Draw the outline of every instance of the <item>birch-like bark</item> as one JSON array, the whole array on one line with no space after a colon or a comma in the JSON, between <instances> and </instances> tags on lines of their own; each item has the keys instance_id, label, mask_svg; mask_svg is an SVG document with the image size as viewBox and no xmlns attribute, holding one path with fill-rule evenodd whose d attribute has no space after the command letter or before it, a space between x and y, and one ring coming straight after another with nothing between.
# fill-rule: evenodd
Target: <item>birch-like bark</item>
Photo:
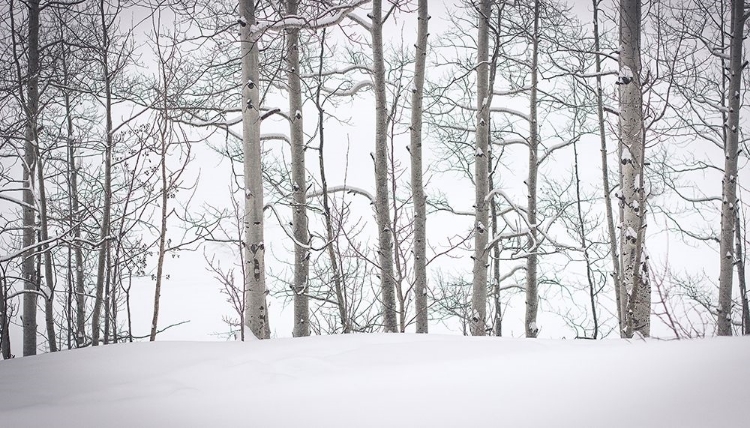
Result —
<instances>
[{"instance_id":1,"label":"birch-like bark","mask_svg":"<svg viewBox=\"0 0 750 428\"><path fill-rule=\"evenodd\" d=\"M33 255L35 251L32 247L35 242L35 214L32 208L35 204L33 192L34 184L34 174L36 163L37 125L37 119L39 108L39 92L38 88L40 67L39 54L39 23L40 7L39 0L31 0L27 2L28 8L28 75L26 109L26 124L24 150L23 182L24 186L23 197L24 206L23 211L23 245L30 250L24 252L22 266L22 277L24 281L24 291L37 291L38 283ZM37 295L32 292L26 292L23 298L23 356L35 355L37 351Z\"/></svg>"},{"instance_id":2,"label":"birch-like bark","mask_svg":"<svg viewBox=\"0 0 750 428\"><path fill-rule=\"evenodd\" d=\"M624 326L621 304L621 287L620 264L617 247L617 236L614 221L611 197L611 191L608 177L609 165L608 167L606 132L604 114L603 94L601 73L602 69L602 61L601 56L597 53L601 51L598 18L598 10L601 0L592 0L593 6L593 17L594 51L597 52L595 61L596 81L597 113L602 171L602 179L605 207L605 212L607 223L607 230L609 237L610 256L612 260L613 272L614 288L616 299L618 320L621 332Z\"/></svg>"},{"instance_id":3,"label":"birch-like bark","mask_svg":"<svg viewBox=\"0 0 750 428\"><path fill-rule=\"evenodd\" d=\"M427 288L426 265L426 201L423 180L422 149L422 116L427 49L428 27L428 0L418 0L418 21L415 65L414 86L412 92L411 132L410 152L411 156L411 176L412 198L414 206L414 262L415 282L414 289L415 297L416 333L428 333Z\"/></svg>"},{"instance_id":4,"label":"birch-like bark","mask_svg":"<svg viewBox=\"0 0 750 428\"><path fill-rule=\"evenodd\" d=\"M727 127L726 138L724 144L725 156L724 175L722 181L722 204L720 246L719 254L720 258L719 299L717 313L718 336L732 336L731 314L732 310L732 289L735 259L734 248L735 223L739 206L736 189L736 185L738 170L738 159L742 78L743 63L742 58L742 50L744 30L744 2L740 0L732 0L730 54L729 75Z\"/></svg>"},{"instance_id":5,"label":"birch-like bark","mask_svg":"<svg viewBox=\"0 0 750 428\"><path fill-rule=\"evenodd\" d=\"M255 11L255 4L253 0L239 0L239 11L243 20L240 26L241 44L242 89L243 99L242 111L245 200L245 256L247 267L244 282L246 292L245 321L247 326L258 339L270 338L270 330L265 295L265 245L263 241L264 229L263 206L263 188L261 164L261 152L259 102L259 53L257 43L259 34L253 34L250 29L256 24Z\"/></svg>"},{"instance_id":6,"label":"birch-like bark","mask_svg":"<svg viewBox=\"0 0 750 428\"><path fill-rule=\"evenodd\" d=\"M539 37L540 0L536 0L534 4L534 16L531 73L530 104L529 124L530 128L528 145L529 149L527 186L528 192L528 222L531 227L529 241L529 253L527 257L526 280L526 300L525 329L526 337L536 338L539 330L537 323L538 301L538 292L537 269L538 263L537 248L538 236L536 227L537 223L537 188L538 166L538 147L539 143L537 103L538 93L538 59Z\"/></svg>"},{"instance_id":7,"label":"birch-like bark","mask_svg":"<svg viewBox=\"0 0 750 428\"><path fill-rule=\"evenodd\" d=\"M296 243L308 244L309 239L306 197L307 189L305 159L305 145L303 131L302 100L302 94L299 70L299 27L289 27L286 31L286 58L289 102L290 124L293 201L293 232ZM293 337L310 336L309 304L307 294L307 287L309 268L310 250L295 243L294 281L293 285L294 299L294 314ZM287 15L297 15L299 0L286 0Z\"/></svg>"},{"instance_id":8,"label":"birch-like bark","mask_svg":"<svg viewBox=\"0 0 750 428\"><path fill-rule=\"evenodd\" d=\"M378 259L380 265L381 295L384 328L385 332L398 332L395 297L393 244L389 206L388 182L387 103L386 94L385 69L383 53L383 39L382 0L373 0L373 7L371 15L372 23L371 27L373 56L373 75L375 98L375 122L376 126L375 147L375 181L376 186L375 205L379 238Z\"/></svg>"},{"instance_id":9,"label":"birch-like bark","mask_svg":"<svg viewBox=\"0 0 750 428\"><path fill-rule=\"evenodd\" d=\"M472 308L470 330L472 335L481 336L486 334L487 285L488 276L487 271L488 251L487 247L489 230L487 229L488 219L488 205L487 196L489 192L488 164L489 118L490 109L489 100L489 20L491 16L492 0L480 0L480 4L476 8L479 13L478 19L477 56L476 133L475 172L475 217L472 296Z\"/></svg>"},{"instance_id":10,"label":"birch-like bark","mask_svg":"<svg viewBox=\"0 0 750 428\"><path fill-rule=\"evenodd\" d=\"M620 71L618 80L620 95L620 140L622 144L621 162L622 166L622 200L623 216L621 226L623 237L621 241L622 275L627 300L625 336L630 338L636 333L646 337L650 335L650 287L647 274L647 264L643 249L645 237L645 198L643 173L645 145L642 107L640 42L641 26L641 7L640 0L622 0L620 14Z\"/></svg>"}]
</instances>

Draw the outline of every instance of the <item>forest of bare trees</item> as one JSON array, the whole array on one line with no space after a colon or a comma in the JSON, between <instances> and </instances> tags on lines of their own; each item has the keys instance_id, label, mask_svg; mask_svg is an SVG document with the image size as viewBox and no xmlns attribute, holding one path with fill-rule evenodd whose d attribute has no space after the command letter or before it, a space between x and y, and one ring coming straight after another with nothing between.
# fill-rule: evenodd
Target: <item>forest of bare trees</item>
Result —
<instances>
[{"instance_id":1,"label":"forest of bare trees","mask_svg":"<svg viewBox=\"0 0 750 428\"><path fill-rule=\"evenodd\" d=\"M229 303L216 314L238 338L364 332L458 331L466 335L585 338L622 337L682 338L750 334L746 270L749 216L745 89L750 78L743 42L749 31L750 6L739 0L453 0L172 0L9 0L0 5L0 341L3 358L135 340L153 340L178 324L159 318L173 271L189 269ZM145 329L135 314L149 314ZM133 290L147 287L149 298Z\"/></svg>"}]
</instances>

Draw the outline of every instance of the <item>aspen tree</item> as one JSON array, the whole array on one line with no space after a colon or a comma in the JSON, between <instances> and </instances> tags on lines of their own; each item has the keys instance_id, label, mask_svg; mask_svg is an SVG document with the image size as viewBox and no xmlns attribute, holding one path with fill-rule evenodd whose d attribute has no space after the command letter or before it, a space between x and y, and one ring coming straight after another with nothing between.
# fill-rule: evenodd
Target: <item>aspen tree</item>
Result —
<instances>
[{"instance_id":1,"label":"aspen tree","mask_svg":"<svg viewBox=\"0 0 750 428\"><path fill-rule=\"evenodd\" d=\"M476 8L478 12L478 27L476 101L476 145L474 171L476 183L475 192L475 215L474 238L473 273L472 295L471 334L477 336L485 335L486 329L487 285L488 273L487 269L488 253L487 248L489 231L488 226L488 205L487 196L489 192L488 163L489 120L490 113L489 96L489 23L492 1L488 0L481 0Z\"/></svg>"},{"instance_id":2,"label":"aspen tree","mask_svg":"<svg viewBox=\"0 0 750 428\"><path fill-rule=\"evenodd\" d=\"M637 333L643 336L650 336L650 292L645 251L645 209L644 172L645 148L641 70L641 7L640 0L622 0L620 6L620 67L618 80L620 99L619 127L621 147L621 171L622 209L621 230L622 238L620 243L622 270L621 311L626 320L624 331L625 337L631 337Z\"/></svg>"},{"instance_id":3,"label":"aspen tree","mask_svg":"<svg viewBox=\"0 0 750 428\"><path fill-rule=\"evenodd\" d=\"M411 176L412 198L414 206L414 268L415 280L414 291L415 295L416 333L428 333L427 292L426 263L426 214L422 159L422 118L428 31L428 22L430 18L428 14L428 0L418 0L418 24L416 49L414 85L412 91L411 132L410 152L411 156Z\"/></svg>"}]
</instances>

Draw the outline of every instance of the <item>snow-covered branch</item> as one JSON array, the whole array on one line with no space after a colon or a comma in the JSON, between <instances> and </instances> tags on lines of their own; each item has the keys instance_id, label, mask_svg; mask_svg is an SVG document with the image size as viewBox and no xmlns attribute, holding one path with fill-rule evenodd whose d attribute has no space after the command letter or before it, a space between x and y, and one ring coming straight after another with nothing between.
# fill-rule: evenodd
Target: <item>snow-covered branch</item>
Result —
<instances>
[{"instance_id":1,"label":"snow-covered branch","mask_svg":"<svg viewBox=\"0 0 750 428\"><path fill-rule=\"evenodd\" d=\"M724 60L728 61L731 59L729 54L718 48L716 48L711 50L711 54Z\"/></svg>"},{"instance_id":2,"label":"snow-covered branch","mask_svg":"<svg viewBox=\"0 0 750 428\"><path fill-rule=\"evenodd\" d=\"M499 90L493 90L493 96L510 96L519 94L530 90L531 88L532 87L526 86L515 89L511 89L503 91Z\"/></svg>"},{"instance_id":3,"label":"snow-covered branch","mask_svg":"<svg viewBox=\"0 0 750 428\"><path fill-rule=\"evenodd\" d=\"M356 0L351 2L339 5L333 6L323 11L317 16L309 18L297 15L288 15L278 20L258 22L250 28L251 37L256 38L261 34L268 31L278 31L290 28L302 28L315 30L337 25L355 9L365 4L370 2L370 0Z\"/></svg>"},{"instance_id":4,"label":"snow-covered branch","mask_svg":"<svg viewBox=\"0 0 750 428\"><path fill-rule=\"evenodd\" d=\"M259 137L261 141L275 140L279 140L284 141L289 144L291 144L291 140L290 139L287 135L280 133L266 133L268 134L263 134Z\"/></svg>"},{"instance_id":5,"label":"snow-covered branch","mask_svg":"<svg viewBox=\"0 0 750 428\"><path fill-rule=\"evenodd\" d=\"M368 32L372 32L372 28L371 23L357 14L353 12L351 12L347 14L347 18L358 24L368 31Z\"/></svg>"},{"instance_id":6,"label":"snow-covered branch","mask_svg":"<svg viewBox=\"0 0 750 428\"><path fill-rule=\"evenodd\" d=\"M21 206L32 210L37 211L36 207L27 203L12 197L0 194L0 200L5 200L16 204Z\"/></svg>"},{"instance_id":7,"label":"snow-covered branch","mask_svg":"<svg viewBox=\"0 0 750 428\"><path fill-rule=\"evenodd\" d=\"M240 116L233 118L225 120L207 121L200 118L193 114L191 114L194 118L194 120L181 120L180 122L190 126L197 127L208 127L212 126L221 127L227 127L235 125L242 122L242 117Z\"/></svg>"},{"instance_id":8,"label":"snow-covered branch","mask_svg":"<svg viewBox=\"0 0 750 428\"><path fill-rule=\"evenodd\" d=\"M509 272L504 275L500 277L498 283L501 283L506 280L513 276L517 271L522 270L526 270L526 265L524 264L520 264L512 268ZM508 288L512 288L512 286L508 286L510 287L505 287ZM502 287L501 290L503 289Z\"/></svg>"},{"instance_id":9,"label":"snow-covered branch","mask_svg":"<svg viewBox=\"0 0 750 428\"><path fill-rule=\"evenodd\" d=\"M340 75L344 75L354 71L360 71L366 73L370 73L371 71L369 68L363 65L352 65L339 69L335 69L321 72L320 74L311 74L301 75L300 78L316 78L320 76L325 77Z\"/></svg>"},{"instance_id":10,"label":"snow-covered branch","mask_svg":"<svg viewBox=\"0 0 750 428\"><path fill-rule=\"evenodd\" d=\"M286 227L287 223L282 220L278 212L273 204L266 204L263 209L270 209L273 213L277 219L278 223L283 231L287 236L289 238L293 241L295 245L305 249L306 250L311 250L311 245L308 243L303 243L297 240L294 236L294 234L289 232Z\"/></svg>"},{"instance_id":11,"label":"snow-covered branch","mask_svg":"<svg viewBox=\"0 0 750 428\"><path fill-rule=\"evenodd\" d=\"M489 250L497 243L503 240L505 240L523 236L531 234L531 229L527 228L517 231L513 232L509 232L503 233L496 235L490 240L485 248Z\"/></svg>"},{"instance_id":12,"label":"snow-covered branch","mask_svg":"<svg viewBox=\"0 0 750 428\"><path fill-rule=\"evenodd\" d=\"M4 263L13 259L21 256L28 251L35 250L39 248L53 243L61 240L66 241L66 238L74 228L71 228L66 231L54 237L49 238L45 240L37 242L33 244L19 249L13 253L9 253L1 257L0 258L0 263ZM91 242L93 247L100 245L104 241L112 238L108 236L104 238L97 242ZM79 241L84 241L79 239L75 239Z\"/></svg>"},{"instance_id":13,"label":"snow-covered branch","mask_svg":"<svg viewBox=\"0 0 750 428\"><path fill-rule=\"evenodd\" d=\"M592 78L601 77L609 75L619 75L618 71L614 70L603 70L603 71L591 73L578 74L575 76L582 78Z\"/></svg>"},{"instance_id":14,"label":"snow-covered branch","mask_svg":"<svg viewBox=\"0 0 750 428\"><path fill-rule=\"evenodd\" d=\"M504 107L491 107L489 112L510 114L511 115L516 116L530 122L531 120L528 114L522 112L517 110Z\"/></svg>"},{"instance_id":15,"label":"snow-covered branch","mask_svg":"<svg viewBox=\"0 0 750 428\"><path fill-rule=\"evenodd\" d=\"M365 80L354 83L349 89L337 88L335 89L324 86L321 89L325 92L335 95L340 96L352 96L356 95L359 91L369 87L373 86L372 82L368 80Z\"/></svg>"},{"instance_id":16,"label":"snow-covered branch","mask_svg":"<svg viewBox=\"0 0 750 428\"><path fill-rule=\"evenodd\" d=\"M526 139L522 138L517 138L519 139L503 139L499 141L493 141L492 144L498 146L507 146L519 144L522 145L528 145L528 141Z\"/></svg>"},{"instance_id":17,"label":"snow-covered branch","mask_svg":"<svg viewBox=\"0 0 750 428\"><path fill-rule=\"evenodd\" d=\"M337 186L328 187L327 192L329 194L340 192L344 192L352 194L358 194L364 196L369 199L372 204L376 203L373 195L367 191L363 189L356 187L348 185L341 185ZM308 199L314 197L323 196L323 190L317 190L308 193L307 196Z\"/></svg>"},{"instance_id":18,"label":"snow-covered branch","mask_svg":"<svg viewBox=\"0 0 750 428\"><path fill-rule=\"evenodd\" d=\"M544 149L544 155L537 161L537 165L541 165L554 151L564 148L571 145L575 143L580 139L580 134L574 138L570 140L562 142Z\"/></svg>"},{"instance_id":19,"label":"snow-covered branch","mask_svg":"<svg viewBox=\"0 0 750 428\"><path fill-rule=\"evenodd\" d=\"M48 297L46 294L39 290L27 290L23 289L25 290L20 290L7 296L5 300L9 300L15 297L26 294L35 294L41 297L46 300Z\"/></svg>"}]
</instances>

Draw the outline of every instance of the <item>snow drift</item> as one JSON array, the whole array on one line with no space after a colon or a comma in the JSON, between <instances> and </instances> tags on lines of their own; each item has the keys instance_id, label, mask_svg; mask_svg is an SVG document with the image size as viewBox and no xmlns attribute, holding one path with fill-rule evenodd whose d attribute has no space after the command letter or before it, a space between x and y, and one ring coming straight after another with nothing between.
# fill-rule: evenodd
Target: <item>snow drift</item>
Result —
<instances>
[{"instance_id":1,"label":"snow drift","mask_svg":"<svg viewBox=\"0 0 750 428\"><path fill-rule=\"evenodd\" d=\"M123 344L49 354L0 362L0 420L5 427L43 426L108 427L462 427L678 427L745 426L750 419L746 399L750 377L750 340L746 338L721 338L678 342L636 341L556 341L425 335L378 334L318 337L245 342L166 342Z\"/></svg>"}]
</instances>

